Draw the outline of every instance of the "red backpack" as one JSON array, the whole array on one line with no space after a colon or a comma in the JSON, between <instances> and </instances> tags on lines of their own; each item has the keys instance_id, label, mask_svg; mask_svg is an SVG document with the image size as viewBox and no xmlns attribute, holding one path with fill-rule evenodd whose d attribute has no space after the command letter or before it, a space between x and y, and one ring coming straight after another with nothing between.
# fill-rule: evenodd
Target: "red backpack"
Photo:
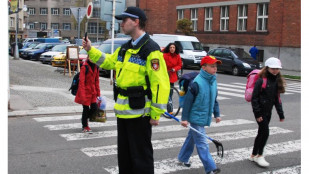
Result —
<instances>
[{"instance_id":1,"label":"red backpack","mask_svg":"<svg viewBox=\"0 0 309 174\"><path fill-rule=\"evenodd\" d=\"M252 95L256 81L257 81L259 77L258 73L261 71L258 69L256 69L252 71L248 74L247 79L245 94L245 99L247 102L251 102L252 96ZM267 88L266 87L267 82L267 78L263 78L262 90L263 89Z\"/></svg>"}]
</instances>

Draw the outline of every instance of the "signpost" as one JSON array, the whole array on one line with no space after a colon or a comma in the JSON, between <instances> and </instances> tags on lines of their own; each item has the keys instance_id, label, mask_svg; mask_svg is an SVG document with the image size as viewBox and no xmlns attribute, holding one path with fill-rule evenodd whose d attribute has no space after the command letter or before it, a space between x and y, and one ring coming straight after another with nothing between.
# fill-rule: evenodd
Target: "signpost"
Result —
<instances>
[{"instance_id":1,"label":"signpost","mask_svg":"<svg viewBox=\"0 0 309 174\"><path fill-rule=\"evenodd\" d=\"M80 27L81 19L83 19L86 14L87 9L84 7L70 7L72 13L76 20L78 24L78 45L80 42Z\"/></svg>"}]
</instances>

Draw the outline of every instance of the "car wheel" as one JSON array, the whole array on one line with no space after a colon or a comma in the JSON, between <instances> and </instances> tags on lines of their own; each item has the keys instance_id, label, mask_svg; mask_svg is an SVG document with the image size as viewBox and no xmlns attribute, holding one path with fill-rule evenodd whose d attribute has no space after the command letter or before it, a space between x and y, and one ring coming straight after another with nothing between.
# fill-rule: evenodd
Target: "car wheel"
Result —
<instances>
[{"instance_id":1,"label":"car wheel","mask_svg":"<svg viewBox=\"0 0 309 174\"><path fill-rule=\"evenodd\" d=\"M232 70L232 74L236 76L239 75L239 68L236 66L234 66Z\"/></svg>"}]
</instances>

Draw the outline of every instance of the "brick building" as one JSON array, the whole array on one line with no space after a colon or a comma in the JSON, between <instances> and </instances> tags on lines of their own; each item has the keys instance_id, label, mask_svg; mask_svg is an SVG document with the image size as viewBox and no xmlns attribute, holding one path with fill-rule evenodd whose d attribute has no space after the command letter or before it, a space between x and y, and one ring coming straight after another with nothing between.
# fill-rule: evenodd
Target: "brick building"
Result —
<instances>
[{"instance_id":1,"label":"brick building","mask_svg":"<svg viewBox=\"0 0 309 174\"><path fill-rule=\"evenodd\" d=\"M186 18L192 21L193 34L197 37L206 49L211 49L219 46L232 47L239 47L247 51L255 44L260 51L260 60L263 61L269 57L277 57L281 59L284 69L300 71L301 55L300 51L301 47L301 14L300 10L301 4L300 0L206 0L137 0L136 5L145 11L149 19L145 30L151 34L161 33L174 34L182 34L176 30L176 22L180 19Z\"/></svg>"}]
</instances>

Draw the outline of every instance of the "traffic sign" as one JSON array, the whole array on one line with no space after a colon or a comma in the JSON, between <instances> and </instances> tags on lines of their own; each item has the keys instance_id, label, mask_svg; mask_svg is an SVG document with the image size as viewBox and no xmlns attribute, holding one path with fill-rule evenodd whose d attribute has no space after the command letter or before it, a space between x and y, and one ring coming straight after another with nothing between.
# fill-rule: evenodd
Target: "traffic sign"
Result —
<instances>
[{"instance_id":1,"label":"traffic sign","mask_svg":"<svg viewBox=\"0 0 309 174\"><path fill-rule=\"evenodd\" d=\"M112 21L113 7L113 1L109 0L101 0L101 8L100 19L104 21ZM115 15L120 15L125 9L125 0L115 0L116 6L115 11ZM116 21L118 21L117 19ZM119 22L121 22L120 20Z\"/></svg>"},{"instance_id":2,"label":"traffic sign","mask_svg":"<svg viewBox=\"0 0 309 174\"><path fill-rule=\"evenodd\" d=\"M88 3L87 12L87 19L91 18L92 17L93 9L93 3L91 2Z\"/></svg>"},{"instance_id":3,"label":"traffic sign","mask_svg":"<svg viewBox=\"0 0 309 174\"><path fill-rule=\"evenodd\" d=\"M70 7L72 13L76 20L77 22L78 20L80 24L82 20L79 19L83 19L86 14L87 9L84 7Z\"/></svg>"}]
</instances>

